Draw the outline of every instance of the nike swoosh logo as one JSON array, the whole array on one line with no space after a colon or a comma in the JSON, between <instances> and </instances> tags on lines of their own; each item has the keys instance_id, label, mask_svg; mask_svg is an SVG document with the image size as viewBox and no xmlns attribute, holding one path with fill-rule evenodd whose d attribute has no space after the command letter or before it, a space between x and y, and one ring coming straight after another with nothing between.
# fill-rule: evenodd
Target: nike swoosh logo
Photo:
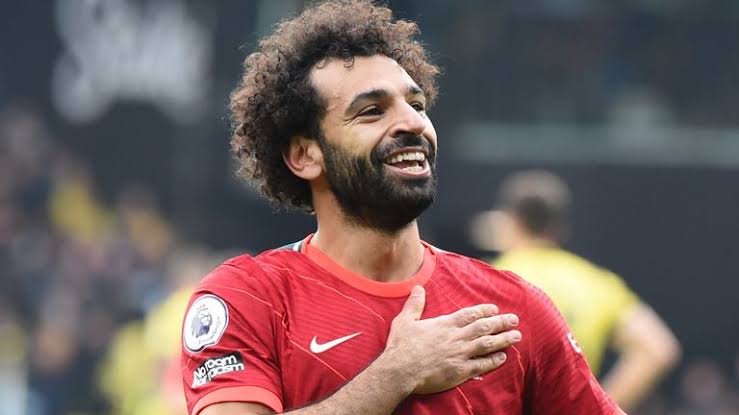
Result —
<instances>
[{"instance_id":1,"label":"nike swoosh logo","mask_svg":"<svg viewBox=\"0 0 739 415\"><path fill-rule=\"evenodd\" d=\"M317 336L314 336L310 344L310 351L314 353L319 354L324 352L359 335L363 333L360 332L352 334L327 342L328 343L319 344L317 341Z\"/></svg>"}]
</instances>

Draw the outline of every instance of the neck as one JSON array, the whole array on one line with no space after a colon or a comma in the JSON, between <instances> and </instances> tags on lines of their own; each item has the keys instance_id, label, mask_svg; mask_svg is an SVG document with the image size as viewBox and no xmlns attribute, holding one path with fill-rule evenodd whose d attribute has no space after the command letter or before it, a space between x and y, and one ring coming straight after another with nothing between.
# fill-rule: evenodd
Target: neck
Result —
<instances>
[{"instance_id":1,"label":"neck","mask_svg":"<svg viewBox=\"0 0 739 415\"><path fill-rule=\"evenodd\" d=\"M399 282L412 277L422 265L424 256L424 248L421 242L416 220L404 228L391 234L356 225L343 216L335 213L340 210L338 206L322 206L314 204L319 228L310 243L319 249L334 261L346 269L376 281L387 282Z\"/></svg>"}]
</instances>

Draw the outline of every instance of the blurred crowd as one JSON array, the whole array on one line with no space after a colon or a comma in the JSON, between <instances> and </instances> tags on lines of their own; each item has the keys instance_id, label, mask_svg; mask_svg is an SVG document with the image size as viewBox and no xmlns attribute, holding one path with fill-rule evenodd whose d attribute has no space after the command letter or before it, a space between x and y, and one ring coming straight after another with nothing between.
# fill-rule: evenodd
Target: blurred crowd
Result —
<instances>
[{"instance_id":1,"label":"blurred crowd","mask_svg":"<svg viewBox=\"0 0 739 415\"><path fill-rule=\"evenodd\" d=\"M88 414L185 414L179 370L180 321L191 286L229 253L218 253L180 239L160 208L155 194L142 184L132 184L115 192L113 200L102 200L94 173L84 161L62 144L31 109L11 105L0 113L0 402L4 402L0 414L15 415ZM675 379L633 413L644 415L739 415L739 355L735 367L721 367L715 360L687 356Z\"/></svg>"},{"instance_id":2,"label":"blurred crowd","mask_svg":"<svg viewBox=\"0 0 739 415\"><path fill-rule=\"evenodd\" d=\"M21 107L11 107L0 113L0 352L0 400L3 404L0 414L61 414L138 413L165 414L169 412L156 406L160 395L166 400L170 393L179 406L181 391L179 384L178 361L180 320L192 283L203 277L218 260L205 248L182 243L159 210L156 196L144 186L133 184L119 191L112 202L103 201L96 190L95 177L85 162L60 143L33 112Z\"/></svg>"},{"instance_id":3,"label":"blurred crowd","mask_svg":"<svg viewBox=\"0 0 739 415\"><path fill-rule=\"evenodd\" d=\"M657 394L646 401L639 410L632 413L632 415L658 415L662 414L677 415L739 415L739 354L734 367L723 368L715 361L708 358L704 358L689 360L678 370L679 384L673 394Z\"/></svg>"}]
</instances>

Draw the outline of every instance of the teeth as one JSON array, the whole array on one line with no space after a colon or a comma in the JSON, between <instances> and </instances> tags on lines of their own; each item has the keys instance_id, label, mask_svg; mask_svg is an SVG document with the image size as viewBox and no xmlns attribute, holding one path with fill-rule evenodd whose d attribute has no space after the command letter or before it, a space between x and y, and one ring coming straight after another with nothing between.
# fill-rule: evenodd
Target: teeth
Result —
<instances>
[{"instance_id":1,"label":"teeth","mask_svg":"<svg viewBox=\"0 0 739 415\"><path fill-rule=\"evenodd\" d=\"M397 154L386 161L391 164L398 163L404 161L425 161L425 154L422 152L409 152L405 153Z\"/></svg>"}]
</instances>

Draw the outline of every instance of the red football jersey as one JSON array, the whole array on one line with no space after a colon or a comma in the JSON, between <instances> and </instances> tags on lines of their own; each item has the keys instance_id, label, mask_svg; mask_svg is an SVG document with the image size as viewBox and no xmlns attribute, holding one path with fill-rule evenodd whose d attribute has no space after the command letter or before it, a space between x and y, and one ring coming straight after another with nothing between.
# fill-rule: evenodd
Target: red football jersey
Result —
<instances>
[{"instance_id":1,"label":"red football jersey","mask_svg":"<svg viewBox=\"0 0 739 415\"><path fill-rule=\"evenodd\" d=\"M225 262L203 280L190 301L183 329L182 373L189 412L194 415L210 404L229 401L258 402L279 412L308 405L328 397L369 365L384 349L392 320L400 311L414 285L423 285L427 291L423 319L452 313L461 308L484 303L495 303L502 313L516 313L520 318L521 342L507 350L508 360L497 369L442 393L410 396L397 407L395 414L527 414L610 415L620 411L606 395L594 378L561 316L544 294L513 274L496 270L485 263L426 245L423 264L417 274L408 280L397 283L376 282L346 270L309 243L309 238L285 248L265 252L255 257L244 255Z\"/></svg>"}]
</instances>

